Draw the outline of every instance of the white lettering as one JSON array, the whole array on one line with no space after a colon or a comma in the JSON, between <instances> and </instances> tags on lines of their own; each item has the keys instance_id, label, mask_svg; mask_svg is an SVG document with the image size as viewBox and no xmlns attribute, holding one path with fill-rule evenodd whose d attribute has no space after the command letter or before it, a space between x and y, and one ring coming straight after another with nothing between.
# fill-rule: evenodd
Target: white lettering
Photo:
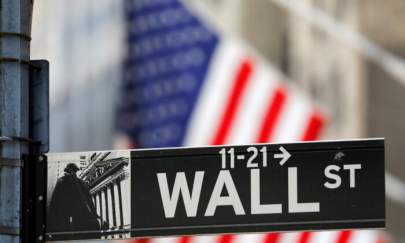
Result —
<instances>
[{"instance_id":1,"label":"white lettering","mask_svg":"<svg viewBox=\"0 0 405 243\"><path fill-rule=\"evenodd\" d=\"M218 177L216 182L210 199L204 216L214 216L217 206L232 206L234 210L236 215L244 215L245 212L240 199L234 183L229 170L221 170ZM225 186L228 193L228 196L221 196L222 191Z\"/></svg>"},{"instance_id":2,"label":"white lettering","mask_svg":"<svg viewBox=\"0 0 405 243\"><path fill-rule=\"evenodd\" d=\"M204 174L204 171L198 171L195 173L194 182L192 188L192 192L190 197L190 192L188 186L185 174L184 172L180 172L176 173L175 181L173 186L172 195L170 195L168 185L166 173L157 173L157 175L161 197L165 215L166 218L173 218L175 214L177 206L178 199L181 192L184 203L187 217L195 217L197 213L198 206Z\"/></svg>"},{"instance_id":3,"label":"white lettering","mask_svg":"<svg viewBox=\"0 0 405 243\"><path fill-rule=\"evenodd\" d=\"M314 212L320 212L320 203L318 202L306 203L299 203L298 200L298 186L297 171L297 167L289 167L288 170L288 202L289 212L292 213Z\"/></svg>"},{"instance_id":4,"label":"white lettering","mask_svg":"<svg viewBox=\"0 0 405 243\"><path fill-rule=\"evenodd\" d=\"M280 204L261 204L260 201L260 169L252 169L251 172L251 213L254 214L273 214L282 213L282 205Z\"/></svg>"},{"instance_id":5,"label":"white lettering","mask_svg":"<svg viewBox=\"0 0 405 243\"><path fill-rule=\"evenodd\" d=\"M334 189L338 188L341 184L341 178L339 175L331 173L331 171L339 171L340 169L340 167L336 165L330 165L326 167L324 173L327 178L334 180L334 183L326 182L325 181L324 186L330 189Z\"/></svg>"},{"instance_id":6,"label":"white lettering","mask_svg":"<svg viewBox=\"0 0 405 243\"><path fill-rule=\"evenodd\" d=\"M355 188L355 175L356 171L354 170L359 169L361 169L361 164L348 164L350 165L345 165L344 164L343 169L348 170L349 170L350 174L350 188Z\"/></svg>"}]
</instances>

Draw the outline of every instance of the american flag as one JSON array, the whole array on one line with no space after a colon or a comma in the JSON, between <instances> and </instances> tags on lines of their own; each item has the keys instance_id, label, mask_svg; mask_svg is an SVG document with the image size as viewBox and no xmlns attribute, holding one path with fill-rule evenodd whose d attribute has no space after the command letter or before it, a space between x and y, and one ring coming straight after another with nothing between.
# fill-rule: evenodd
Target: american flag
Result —
<instances>
[{"instance_id":1,"label":"american flag","mask_svg":"<svg viewBox=\"0 0 405 243\"><path fill-rule=\"evenodd\" d=\"M285 79L278 71L245 43L232 36L221 34L208 26L182 3L177 0L126 0L126 16L128 49L124 69L124 76L121 88L122 92L117 115L117 122L120 133L126 137L128 146L140 148L151 147L196 146L208 145L303 141L318 139L325 124L325 115L312 104L309 99L294 86L286 84ZM244 242L263 243L379 243L386 241L380 231L346 231L224 235L138 239L127 241L135 243L240 243Z\"/></svg>"}]
</instances>

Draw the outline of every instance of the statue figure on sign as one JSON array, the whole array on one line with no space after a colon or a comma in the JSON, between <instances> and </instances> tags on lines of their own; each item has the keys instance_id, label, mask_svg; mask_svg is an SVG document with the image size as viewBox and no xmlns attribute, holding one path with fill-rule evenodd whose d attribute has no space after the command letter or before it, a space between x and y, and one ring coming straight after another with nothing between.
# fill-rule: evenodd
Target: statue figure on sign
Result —
<instances>
[{"instance_id":1,"label":"statue figure on sign","mask_svg":"<svg viewBox=\"0 0 405 243\"><path fill-rule=\"evenodd\" d=\"M84 181L77 177L76 173L80 170L77 165L73 163L68 163L64 170L64 175L58 179L49 205L48 211L47 232L76 232L81 235L80 238L101 238L100 229L101 231L99 219L100 218L97 214L96 208L92 199L87 185ZM86 231L87 233L83 234L79 233L81 231ZM57 238L57 233L52 238ZM92 230L92 234L88 232Z\"/></svg>"}]
</instances>

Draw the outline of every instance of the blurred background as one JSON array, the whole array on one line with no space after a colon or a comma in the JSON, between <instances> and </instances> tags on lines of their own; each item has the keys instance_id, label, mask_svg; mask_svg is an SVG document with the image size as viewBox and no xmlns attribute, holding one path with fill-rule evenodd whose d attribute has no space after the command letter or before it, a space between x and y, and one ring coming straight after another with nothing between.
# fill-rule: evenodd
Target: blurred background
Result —
<instances>
[{"instance_id":1,"label":"blurred background","mask_svg":"<svg viewBox=\"0 0 405 243\"><path fill-rule=\"evenodd\" d=\"M206 62L201 69L183 68L175 73L161 74L165 77L179 77L189 71L197 86L217 76L211 73L225 72L229 65L222 63L233 57L226 54L221 63L217 60L220 52L235 40L240 48L264 67L265 72L275 73L277 81L282 83L292 96L301 96L322 114L317 126L322 126L322 132L310 139L302 139L285 137L285 141L378 137L386 137L386 194L387 230L383 238L365 238L360 242L375 241L405 242L405 150L403 145L405 134L405 42L405 2L401 0L252 0L186 0L175 4L183 4L193 17L193 26L201 24L195 22L194 18L209 27L201 34L211 36L204 45L197 47L205 53ZM149 92L151 88L144 86L143 82L165 82L153 77L141 79L139 66L159 57L160 53L139 54L159 45L149 42L148 35L166 33L166 27L159 26L150 33L141 33L140 29L152 26L153 20L143 26L141 19L135 15L147 16L151 12L165 10L175 0L41 0L34 3L31 55L32 59L48 59L50 63L51 152L64 152L134 147L158 147L161 143L154 143L144 138L148 127L144 124L122 125L119 121L123 119L146 120L145 114L137 111L153 111L154 105L167 103L171 100L148 101L146 97L134 102L129 96L147 96L142 92ZM162 142L162 146L198 145L200 141L190 142L197 135L187 130L196 126L190 125L202 102L209 104L211 100L202 100L203 91L183 94L185 101L192 101L195 107L184 106L186 119L174 122L183 126L177 129L167 131L167 137L178 131L176 142ZM186 50L188 46L164 47L171 52ZM222 139L210 144L233 143ZM185 26L174 24L168 28L180 29ZM180 106L171 110L181 110L182 103L170 102ZM143 46L137 51L136 44L142 42ZM260 141L279 141L269 138ZM181 14L172 16L181 18Z\"/></svg>"}]
</instances>

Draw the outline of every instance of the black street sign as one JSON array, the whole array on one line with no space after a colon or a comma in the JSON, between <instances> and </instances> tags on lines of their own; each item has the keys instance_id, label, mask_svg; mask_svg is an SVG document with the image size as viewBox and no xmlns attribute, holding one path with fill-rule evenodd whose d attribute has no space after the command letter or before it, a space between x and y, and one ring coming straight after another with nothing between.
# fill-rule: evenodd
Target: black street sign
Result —
<instances>
[{"instance_id":1,"label":"black street sign","mask_svg":"<svg viewBox=\"0 0 405 243\"><path fill-rule=\"evenodd\" d=\"M218 146L212 147L90 152L48 155L47 221L46 234L47 240L99 238L107 239L117 237L123 238L153 236L282 231L316 230L362 228L383 228L385 223L384 152L384 139L368 139L366 140L336 141L278 144L260 144L241 146Z\"/></svg>"}]
</instances>

